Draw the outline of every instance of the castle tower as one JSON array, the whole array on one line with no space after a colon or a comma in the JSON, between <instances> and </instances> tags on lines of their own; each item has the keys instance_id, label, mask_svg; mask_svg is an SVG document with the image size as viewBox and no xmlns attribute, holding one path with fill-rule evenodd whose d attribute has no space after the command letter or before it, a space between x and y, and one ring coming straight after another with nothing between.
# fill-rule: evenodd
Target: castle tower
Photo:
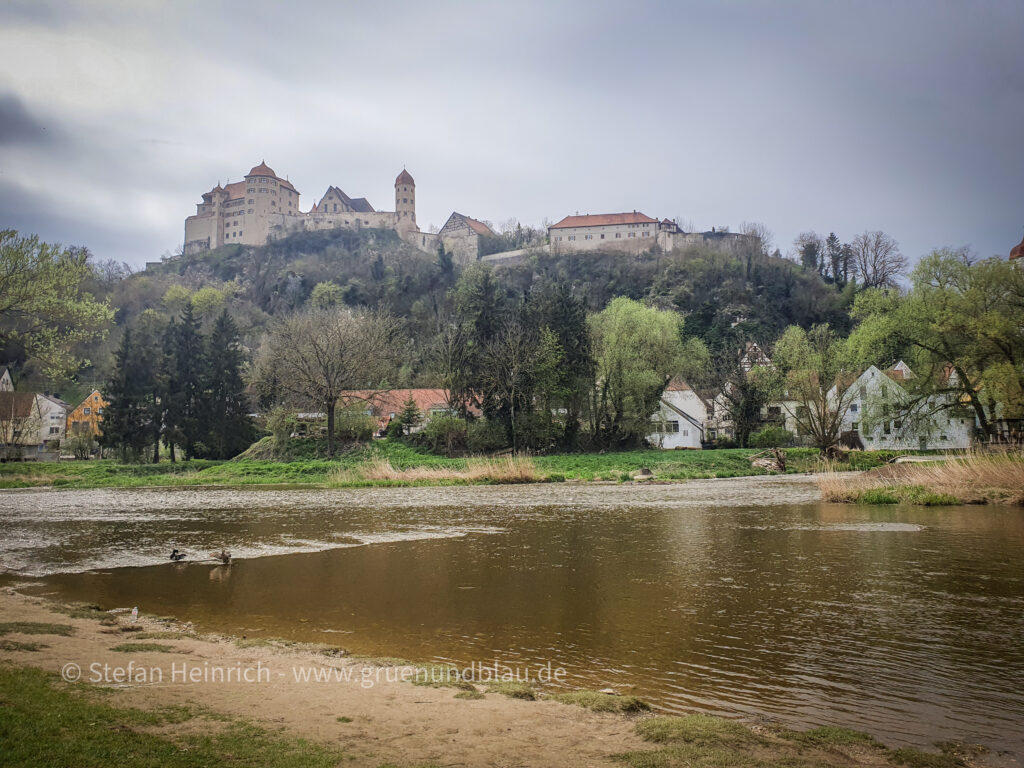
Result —
<instances>
[{"instance_id":1,"label":"castle tower","mask_svg":"<svg viewBox=\"0 0 1024 768\"><path fill-rule=\"evenodd\" d=\"M404 169L395 180L395 208L397 220L397 228L418 230L415 214L415 183L413 177Z\"/></svg>"}]
</instances>

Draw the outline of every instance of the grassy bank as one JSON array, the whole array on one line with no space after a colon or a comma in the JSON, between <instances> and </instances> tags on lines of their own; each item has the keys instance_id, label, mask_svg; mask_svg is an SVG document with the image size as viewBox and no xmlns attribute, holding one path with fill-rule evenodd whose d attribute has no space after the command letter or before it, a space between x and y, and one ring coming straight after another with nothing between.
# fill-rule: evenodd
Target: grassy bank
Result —
<instances>
[{"instance_id":1,"label":"grassy bank","mask_svg":"<svg viewBox=\"0 0 1024 768\"><path fill-rule=\"evenodd\" d=\"M818 480L824 499L831 501L870 504L910 504L932 506L955 504L978 504L989 503L1024 504L1024 454L1001 454L997 455L971 455L924 463L907 463L887 466L856 476L833 472L822 475Z\"/></svg>"},{"instance_id":2,"label":"grassy bank","mask_svg":"<svg viewBox=\"0 0 1024 768\"><path fill-rule=\"evenodd\" d=\"M112 704L111 694L85 685L67 685L55 675L34 668L2 666L0 670L0 732L4 745L5 766L73 765L78 766L144 765L159 768L226 765L259 765L268 768L323 768L351 763L353 756L339 749L187 704L145 709ZM652 747L614 755L617 762L638 768L650 766L712 768L725 765L741 768L829 768L841 766L909 766L921 768L958 768L968 765L969 751L950 744L939 754L910 749L889 750L866 734L830 726L801 732L765 727L753 729L736 721L696 714L682 717L641 718L634 731ZM603 707L596 710L629 715L635 711ZM337 723L352 723L352 717L336 717Z\"/></svg>"},{"instance_id":3,"label":"grassy bank","mask_svg":"<svg viewBox=\"0 0 1024 768\"><path fill-rule=\"evenodd\" d=\"M388 439L347 448L333 460L300 457L317 455L319 447L315 440L296 440L291 461L255 457L270 455L262 441L237 460L222 462L199 460L145 464L122 464L112 460L14 463L0 464L0 488L51 486L77 488L207 485L311 485L339 487L526 482L594 481L628 482L633 474L648 468L652 480L671 481L767 474L767 470L750 466L750 457L759 451L748 449L701 451L638 450L621 452L560 454L523 458L468 459L437 456ZM821 467L816 449L797 448L787 450L790 472L818 471ZM888 452L850 453L850 459L839 469L868 469L882 465L895 454Z\"/></svg>"}]
</instances>

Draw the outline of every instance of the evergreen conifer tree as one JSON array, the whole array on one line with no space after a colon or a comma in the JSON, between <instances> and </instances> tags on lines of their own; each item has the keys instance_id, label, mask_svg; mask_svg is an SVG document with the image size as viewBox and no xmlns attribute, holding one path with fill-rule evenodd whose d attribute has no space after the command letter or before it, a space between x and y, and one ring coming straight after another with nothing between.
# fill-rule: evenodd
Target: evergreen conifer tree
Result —
<instances>
[{"instance_id":1,"label":"evergreen conifer tree","mask_svg":"<svg viewBox=\"0 0 1024 768\"><path fill-rule=\"evenodd\" d=\"M254 429L248 413L248 404L241 372L243 361L243 353L239 345L239 335L236 326L226 309L218 316L207 342L206 366L204 388L206 394L207 434L204 441L209 458L224 459L231 458L247 448L254 438Z\"/></svg>"},{"instance_id":2,"label":"evergreen conifer tree","mask_svg":"<svg viewBox=\"0 0 1024 768\"><path fill-rule=\"evenodd\" d=\"M137 346L130 330L126 328L120 345L115 355L115 369L106 387L107 405L104 412L103 431L99 442L104 447L116 450L122 461L137 461L151 441L149 426L150 415L147 411L145 377L141 369Z\"/></svg>"},{"instance_id":3,"label":"evergreen conifer tree","mask_svg":"<svg viewBox=\"0 0 1024 768\"><path fill-rule=\"evenodd\" d=\"M172 388L175 399L176 412L174 418L176 428L180 431L182 444L186 457L190 459L201 455L206 451L203 441L207 433L203 379L206 366L203 339L199 329L199 322L190 303L184 309L175 336L175 361L176 372Z\"/></svg>"}]
</instances>

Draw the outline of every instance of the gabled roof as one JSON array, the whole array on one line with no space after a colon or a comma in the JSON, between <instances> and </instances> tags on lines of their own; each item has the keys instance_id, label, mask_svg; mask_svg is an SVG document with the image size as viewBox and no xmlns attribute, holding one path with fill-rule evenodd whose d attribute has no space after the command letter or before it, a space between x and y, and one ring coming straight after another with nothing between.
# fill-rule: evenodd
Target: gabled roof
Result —
<instances>
[{"instance_id":1,"label":"gabled roof","mask_svg":"<svg viewBox=\"0 0 1024 768\"><path fill-rule=\"evenodd\" d=\"M73 410L77 410L89 404L91 399L95 395L99 395L102 401L103 399L102 393L97 389L93 389Z\"/></svg>"},{"instance_id":2,"label":"gabled roof","mask_svg":"<svg viewBox=\"0 0 1024 768\"><path fill-rule=\"evenodd\" d=\"M375 212L373 207L365 197L355 198L350 200L350 204L355 212L360 212L364 213Z\"/></svg>"},{"instance_id":3,"label":"gabled roof","mask_svg":"<svg viewBox=\"0 0 1024 768\"><path fill-rule=\"evenodd\" d=\"M370 204L366 198L351 198L338 187L331 185L327 190L319 203L315 204L314 209L318 207L326 199L333 193L353 212L364 212L362 213L374 212L374 208Z\"/></svg>"},{"instance_id":4,"label":"gabled roof","mask_svg":"<svg viewBox=\"0 0 1024 768\"><path fill-rule=\"evenodd\" d=\"M666 388L666 391L692 391L692 389L685 380L678 376L672 378Z\"/></svg>"},{"instance_id":5,"label":"gabled roof","mask_svg":"<svg viewBox=\"0 0 1024 768\"><path fill-rule=\"evenodd\" d=\"M621 213L567 216L557 223L548 228L550 229L602 226L649 223L658 224L657 220L637 211L630 213Z\"/></svg>"},{"instance_id":6,"label":"gabled roof","mask_svg":"<svg viewBox=\"0 0 1024 768\"><path fill-rule=\"evenodd\" d=\"M72 409L69 403L57 397L44 394L41 394L38 396L46 399L55 404L61 408L67 411L71 411Z\"/></svg>"},{"instance_id":7,"label":"gabled roof","mask_svg":"<svg viewBox=\"0 0 1024 768\"><path fill-rule=\"evenodd\" d=\"M462 221L473 231L479 235L493 237L497 237L497 235L489 226L482 222L457 212L453 212L440 231L442 232L454 221Z\"/></svg>"},{"instance_id":8,"label":"gabled roof","mask_svg":"<svg viewBox=\"0 0 1024 768\"><path fill-rule=\"evenodd\" d=\"M409 174L407 170L403 169L403 171L396 177L395 185L405 184L414 186L415 184L413 177Z\"/></svg>"},{"instance_id":9,"label":"gabled roof","mask_svg":"<svg viewBox=\"0 0 1024 768\"><path fill-rule=\"evenodd\" d=\"M19 419L27 418L31 416L36 401L34 393L9 391L0 391L0 422L14 418Z\"/></svg>"}]
</instances>

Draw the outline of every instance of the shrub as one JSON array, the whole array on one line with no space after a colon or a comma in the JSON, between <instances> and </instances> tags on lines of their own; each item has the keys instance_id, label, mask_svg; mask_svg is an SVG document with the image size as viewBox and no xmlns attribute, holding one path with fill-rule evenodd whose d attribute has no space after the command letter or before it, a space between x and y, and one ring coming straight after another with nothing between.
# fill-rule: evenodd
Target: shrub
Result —
<instances>
[{"instance_id":1,"label":"shrub","mask_svg":"<svg viewBox=\"0 0 1024 768\"><path fill-rule=\"evenodd\" d=\"M467 447L467 432L468 426L466 420L451 416L436 416L422 430L415 435L416 443L435 453L442 453L450 456L465 452Z\"/></svg>"},{"instance_id":2,"label":"shrub","mask_svg":"<svg viewBox=\"0 0 1024 768\"><path fill-rule=\"evenodd\" d=\"M367 441L371 439L377 427L377 421L362 408L353 408L336 411L335 422L335 434L340 440L355 441Z\"/></svg>"},{"instance_id":3,"label":"shrub","mask_svg":"<svg viewBox=\"0 0 1024 768\"><path fill-rule=\"evenodd\" d=\"M758 432L751 434L749 438L749 446L753 448L777 448L786 447L792 444L793 439L793 435L783 427L768 427Z\"/></svg>"},{"instance_id":4,"label":"shrub","mask_svg":"<svg viewBox=\"0 0 1024 768\"><path fill-rule=\"evenodd\" d=\"M484 419L477 419L467 424L466 431L466 441L467 449L472 453L489 453L509 446L504 428L500 423Z\"/></svg>"},{"instance_id":5,"label":"shrub","mask_svg":"<svg viewBox=\"0 0 1024 768\"><path fill-rule=\"evenodd\" d=\"M266 427L273 435L275 447L280 450L286 446L290 437L297 429L298 421L294 413L281 405L272 409L268 414L266 420Z\"/></svg>"}]
</instances>

